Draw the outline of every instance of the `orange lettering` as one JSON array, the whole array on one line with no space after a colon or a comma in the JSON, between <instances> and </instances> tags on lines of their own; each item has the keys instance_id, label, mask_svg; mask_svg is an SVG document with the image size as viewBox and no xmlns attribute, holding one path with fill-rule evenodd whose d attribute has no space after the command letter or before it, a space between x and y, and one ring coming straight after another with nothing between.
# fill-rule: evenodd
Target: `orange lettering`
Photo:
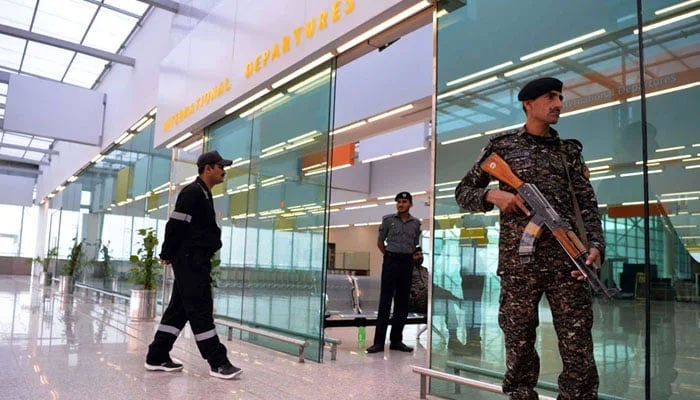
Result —
<instances>
[{"instance_id":1,"label":"orange lettering","mask_svg":"<svg viewBox=\"0 0 700 400\"><path fill-rule=\"evenodd\" d=\"M280 51L278 43L277 45L276 43L272 49L271 56L271 61L273 61L280 56Z\"/></svg>"},{"instance_id":2,"label":"orange lettering","mask_svg":"<svg viewBox=\"0 0 700 400\"><path fill-rule=\"evenodd\" d=\"M307 38L311 38L314 36L315 32L315 19L311 18L313 19L311 19L305 23L305 34Z\"/></svg>"},{"instance_id":3,"label":"orange lettering","mask_svg":"<svg viewBox=\"0 0 700 400\"><path fill-rule=\"evenodd\" d=\"M230 91L231 87L230 80L229 78L226 78L224 82L224 85L225 91Z\"/></svg>"},{"instance_id":4,"label":"orange lettering","mask_svg":"<svg viewBox=\"0 0 700 400\"><path fill-rule=\"evenodd\" d=\"M284 36L282 40L282 52L285 53L289 51L290 51L290 46L291 38L288 36Z\"/></svg>"},{"instance_id":5,"label":"orange lettering","mask_svg":"<svg viewBox=\"0 0 700 400\"><path fill-rule=\"evenodd\" d=\"M351 13L354 11L355 7L355 1L353 0L345 0L346 6L345 13L346 15Z\"/></svg>"},{"instance_id":6,"label":"orange lettering","mask_svg":"<svg viewBox=\"0 0 700 400\"><path fill-rule=\"evenodd\" d=\"M248 63L246 64L245 73L245 77L248 78L253 74L253 63Z\"/></svg>"},{"instance_id":7,"label":"orange lettering","mask_svg":"<svg viewBox=\"0 0 700 400\"><path fill-rule=\"evenodd\" d=\"M298 46L300 43L301 39L301 35L302 27L299 27L293 30L294 33L295 43Z\"/></svg>"},{"instance_id":8,"label":"orange lettering","mask_svg":"<svg viewBox=\"0 0 700 400\"><path fill-rule=\"evenodd\" d=\"M323 10L319 15L319 19L318 30L322 30L328 27L328 15L327 11Z\"/></svg>"},{"instance_id":9,"label":"orange lettering","mask_svg":"<svg viewBox=\"0 0 700 400\"><path fill-rule=\"evenodd\" d=\"M261 67L261 57L262 56L258 55L255 60L255 64L254 66L255 72L259 72L259 71Z\"/></svg>"},{"instance_id":10,"label":"orange lettering","mask_svg":"<svg viewBox=\"0 0 700 400\"><path fill-rule=\"evenodd\" d=\"M263 65L267 65L268 62L270 57L270 52L271 51L267 50L263 53Z\"/></svg>"},{"instance_id":11,"label":"orange lettering","mask_svg":"<svg viewBox=\"0 0 700 400\"><path fill-rule=\"evenodd\" d=\"M341 17L340 11L341 1L335 1L332 6L331 17L332 22L337 22Z\"/></svg>"}]
</instances>

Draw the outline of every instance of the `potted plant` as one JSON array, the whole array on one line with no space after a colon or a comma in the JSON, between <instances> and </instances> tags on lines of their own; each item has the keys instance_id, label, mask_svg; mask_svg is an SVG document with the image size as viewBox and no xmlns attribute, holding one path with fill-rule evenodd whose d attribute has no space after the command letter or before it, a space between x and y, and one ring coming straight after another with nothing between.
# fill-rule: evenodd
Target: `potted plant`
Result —
<instances>
[{"instance_id":1,"label":"potted plant","mask_svg":"<svg viewBox=\"0 0 700 400\"><path fill-rule=\"evenodd\" d=\"M138 286L131 290L130 307L130 315L133 320L151 320L155 318L156 298L156 287L161 270L158 259L155 255L155 249L158 244L158 240L154 232L153 228L138 229L138 235L142 237L141 247L137 250L137 254L130 257L130 262L134 265L129 272L129 280Z\"/></svg>"},{"instance_id":2,"label":"potted plant","mask_svg":"<svg viewBox=\"0 0 700 400\"><path fill-rule=\"evenodd\" d=\"M42 285L46 286L50 286L52 282L52 274L49 270L50 262L58 256L58 247L52 247L47 253L45 258L38 256L30 260L29 259L27 264L36 263L42 266L42 271L40 277L40 281Z\"/></svg>"},{"instance_id":3,"label":"potted plant","mask_svg":"<svg viewBox=\"0 0 700 400\"><path fill-rule=\"evenodd\" d=\"M109 246L110 242L105 244L98 240L97 244L99 248L99 252L103 258L100 262L99 257L92 262L98 268L103 279L103 286L104 288L115 292L117 288L117 281L115 278L115 269L111 259Z\"/></svg>"},{"instance_id":4,"label":"potted plant","mask_svg":"<svg viewBox=\"0 0 700 400\"><path fill-rule=\"evenodd\" d=\"M62 293L73 293L75 285L75 281L80 272L83 265L83 250L84 240L78 241L77 237L73 239L74 244L71 249L69 258L62 268L62 274L60 277L60 288Z\"/></svg>"}]
</instances>

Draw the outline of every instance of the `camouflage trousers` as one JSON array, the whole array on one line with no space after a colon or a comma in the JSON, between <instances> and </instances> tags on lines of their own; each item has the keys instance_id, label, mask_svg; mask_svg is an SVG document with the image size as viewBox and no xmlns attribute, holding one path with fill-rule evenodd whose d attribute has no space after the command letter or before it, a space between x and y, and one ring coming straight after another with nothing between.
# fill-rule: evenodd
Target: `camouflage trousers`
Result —
<instances>
[{"instance_id":1,"label":"camouflage trousers","mask_svg":"<svg viewBox=\"0 0 700 400\"><path fill-rule=\"evenodd\" d=\"M577 281L565 271L538 271L519 274L507 273L501 276L501 287L499 317L499 324L504 334L506 354L506 371L503 383L503 392L509 395L511 400L525 400L538 399L538 394L534 389L539 377L540 367L540 359L535 348L536 336L536 329L539 324L538 306L543 295L547 298L552 313L553 323L558 339L559 352L563 363L563 369L558 379L559 400L593 400L597 398L599 380L594 358L591 331L593 322L592 299L588 285L585 281Z\"/></svg>"}]
</instances>

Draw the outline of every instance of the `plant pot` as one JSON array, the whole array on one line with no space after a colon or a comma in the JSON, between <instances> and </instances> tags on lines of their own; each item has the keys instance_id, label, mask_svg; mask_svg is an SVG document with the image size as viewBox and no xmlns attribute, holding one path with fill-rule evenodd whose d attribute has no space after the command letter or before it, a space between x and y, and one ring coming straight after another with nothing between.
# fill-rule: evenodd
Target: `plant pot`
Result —
<instances>
[{"instance_id":1,"label":"plant pot","mask_svg":"<svg viewBox=\"0 0 700 400\"><path fill-rule=\"evenodd\" d=\"M73 293L75 288L74 280L73 276L63 275L59 277L59 284L60 292L64 294L71 294Z\"/></svg>"},{"instance_id":2,"label":"plant pot","mask_svg":"<svg viewBox=\"0 0 700 400\"><path fill-rule=\"evenodd\" d=\"M130 306L130 318L134 321L146 321L155 319L156 305L156 290L143 290L131 289Z\"/></svg>"},{"instance_id":3,"label":"plant pot","mask_svg":"<svg viewBox=\"0 0 700 400\"><path fill-rule=\"evenodd\" d=\"M40 284L43 286L51 286L52 282L52 273L50 272L44 272L42 271L40 275Z\"/></svg>"}]
</instances>

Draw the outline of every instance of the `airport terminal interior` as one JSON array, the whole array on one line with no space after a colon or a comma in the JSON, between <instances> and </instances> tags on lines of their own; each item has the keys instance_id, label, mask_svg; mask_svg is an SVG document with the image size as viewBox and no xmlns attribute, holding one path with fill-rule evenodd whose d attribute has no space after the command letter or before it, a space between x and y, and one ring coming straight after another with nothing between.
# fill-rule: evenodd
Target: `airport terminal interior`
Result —
<instances>
[{"instance_id":1,"label":"airport terminal interior","mask_svg":"<svg viewBox=\"0 0 700 400\"><path fill-rule=\"evenodd\" d=\"M498 211L469 213L455 203L455 188L492 138L522 127L526 116L516 96L526 82L549 75L564 81L562 111L556 127L561 137L580 140L607 242L600 281L621 291L610 300L594 293L594 352L600 379L598 399L700 399L700 27L700 0L489 0L0 0L0 276L0 397L10 399L192 399L201 397L243 399L506 399L500 390L505 370L504 337L498 323L500 278L497 274L500 226ZM142 279L149 249L156 256L179 191L197 177L197 156L212 149L233 162L212 195L224 246L212 258L212 290L217 331L233 363L245 372L232 382L210 377L190 329L183 330L171 355L185 364L183 372L154 372L144 369L145 355L173 286L171 267L156 267L152 288ZM394 196L403 190L413 194L411 214L421 220L420 244L432 282L427 312L410 313L403 338L415 351L367 354L376 323L382 262L376 235L383 216L396 212ZM541 300L536 348L542 361L537 389L542 399L557 399L561 361L548 303Z\"/></svg>"}]
</instances>

